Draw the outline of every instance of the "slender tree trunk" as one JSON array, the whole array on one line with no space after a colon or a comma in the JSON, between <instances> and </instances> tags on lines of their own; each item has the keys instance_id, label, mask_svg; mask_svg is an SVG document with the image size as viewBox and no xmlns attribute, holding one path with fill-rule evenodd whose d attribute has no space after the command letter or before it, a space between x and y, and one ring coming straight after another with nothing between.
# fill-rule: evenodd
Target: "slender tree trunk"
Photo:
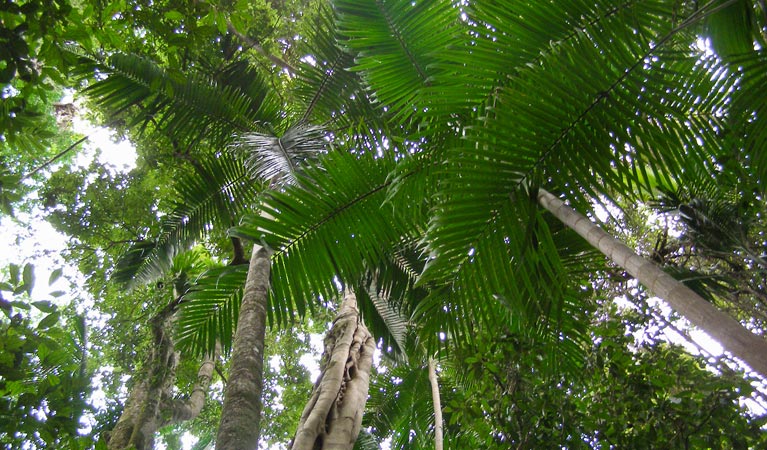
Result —
<instances>
[{"instance_id":1,"label":"slender tree trunk","mask_svg":"<svg viewBox=\"0 0 767 450\"><path fill-rule=\"evenodd\" d=\"M437 374L436 373L436 361L431 357L428 358L428 376L431 387L434 413L435 445L435 450L443 450L443 422L441 408L441 401Z\"/></svg>"},{"instance_id":2,"label":"slender tree trunk","mask_svg":"<svg viewBox=\"0 0 767 450\"><path fill-rule=\"evenodd\" d=\"M309 401L303 412L294 440L289 448L293 450L351 450L360 431L362 416L367 398L370 374L375 344L372 336L361 322L355 296L351 291L347 290L338 314L325 339L325 349L322 360L321 373L316 383Z\"/></svg>"},{"instance_id":3,"label":"slender tree trunk","mask_svg":"<svg viewBox=\"0 0 767 450\"><path fill-rule=\"evenodd\" d=\"M716 340L728 351L742 360L763 377L767 377L767 341L749 331L737 321L705 300L683 284L664 272L650 261L638 255L624 244L611 236L586 218L567 206L562 201L543 189L538 189L538 203L594 246L633 276L654 294L662 299L694 325L707 333Z\"/></svg>"},{"instance_id":4,"label":"slender tree trunk","mask_svg":"<svg viewBox=\"0 0 767 450\"><path fill-rule=\"evenodd\" d=\"M195 418L203 407L214 369L215 354L205 358L198 372L198 378L189 399L175 399L173 391L179 357L171 337L171 329L177 303L174 302L152 319L153 346L148 361L149 371L132 388L122 414L109 436L108 450L134 449L139 450L151 450L154 446L154 435L162 426Z\"/></svg>"},{"instance_id":5,"label":"slender tree trunk","mask_svg":"<svg viewBox=\"0 0 767 450\"><path fill-rule=\"evenodd\" d=\"M197 417L204 406L208 389L210 385L215 368L215 364L217 357L220 352L217 345L216 354L206 356L197 374L197 379L191 394L188 399L178 399L174 398L166 403L166 407L163 408L162 420L160 427L193 419Z\"/></svg>"},{"instance_id":6,"label":"slender tree trunk","mask_svg":"<svg viewBox=\"0 0 767 450\"><path fill-rule=\"evenodd\" d=\"M224 402L216 442L216 450L256 450L260 432L260 418L262 405L264 346L267 302L269 290L270 270L270 262L268 250L256 244L253 249L244 290L232 351L231 367L224 395Z\"/></svg>"}]
</instances>

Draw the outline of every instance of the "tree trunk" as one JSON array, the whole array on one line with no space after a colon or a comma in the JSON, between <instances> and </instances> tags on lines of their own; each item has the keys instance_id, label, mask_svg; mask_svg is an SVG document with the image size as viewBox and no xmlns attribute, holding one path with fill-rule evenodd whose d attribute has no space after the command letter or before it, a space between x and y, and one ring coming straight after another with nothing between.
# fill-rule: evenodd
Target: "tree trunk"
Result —
<instances>
[{"instance_id":1,"label":"tree trunk","mask_svg":"<svg viewBox=\"0 0 767 450\"><path fill-rule=\"evenodd\" d=\"M233 345L230 374L224 395L224 402L216 442L216 450L256 450L260 432L261 398L263 386L263 357L265 333L267 300L269 291L270 269L270 260L267 250L258 245L254 245L247 276Z\"/></svg>"},{"instance_id":2,"label":"tree trunk","mask_svg":"<svg viewBox=\"0 0 767 450\"><path fill-rule=\"evenodd\" d=\"M664 300L692 324L704 331L717 341L728 351L742 360L763 377L767 377L767 341L749 331L737 321L705 300L683 284L664 272L650 261L642 257L590 221L567 206L560 200L545 190L538 189L538 203L594 246L634 277L655 295Z\"/></svg>"},{"instance_id":3,"label":"tree trunk","mask_svg":"<svg viewBox=\"0 0 767 450\"><path fill-rule=\"evenodd\" d=\"M216 355L211 355L205 358L198 372L197 381L189 399L175 399L173 393L179 356L175 349L171 334L173 319L178 302L174 302L152 319L153 346L148 361L148 373L132 388L122 414L109 436L108 450L134 449L139 450L151 450L154 446L154 435L163 426L195 418L203 407L214 369Z\"/></svg>"},{"instance_id":4,"label":"tree trunk","mask_svg":"<svg viewBox=\"0 0 767 450\"><path fill-rule=\"evenodd\" d=\"M375 343L372 336L361 322L355 296L351 291L347 291L332 327L325 339L325 348L321 365L321 373L316 383L309 401L303 412L295 437L289 448L293 450L351 450L360 431L363 412L367 397L372 360L375 349Z\"/></svg>"},{"instance_id":5,"label":"tree trunk","mask_svg":"<svg viewBox=\"0 0 767 450\"><path fill-rule=\"evenodd\" d=\"M441 410L441 401L438 380L436 372L436 363L433 358L429 357L428 362L428 376L431 387L434 413L435 445L435 450L443 450L443 422Z\"/></svg>"}]
</instances>

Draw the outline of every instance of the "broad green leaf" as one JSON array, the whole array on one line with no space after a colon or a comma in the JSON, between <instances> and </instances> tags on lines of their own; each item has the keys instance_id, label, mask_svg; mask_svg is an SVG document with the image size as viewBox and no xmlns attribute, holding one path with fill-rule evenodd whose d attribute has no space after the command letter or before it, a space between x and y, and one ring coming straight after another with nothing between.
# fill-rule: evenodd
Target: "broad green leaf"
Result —
<instances>
[{"instance_id":1,"label":"broad green leaf","mask_svg":"<svg viewBox=\"0 0 767 450\"><path fill-rule=\"evenodd\" d=\"M42 312L47 313L53 313L57 311L57 306L49 301L36 301L31 303L32 307L33 306Z\"/></svg>"},{"instance_id":2,"label":"broad green leaf","mask_svg":"<svg viewBox=\"0 0 767 450\"><path fill-rule=\"evenodd\" d=\"M10 283L14 286L18 286L21 280L21 268L18 264L10 263L9 266Z\"/></svg>"},{"instance_id":3,"label":"broad green leaf","mask_svg":"<svg viewBox=\"0 0 767 450\"><path fill-rule=\"evenodd\" d=\"M58 321L60 316L60 312L53 312L42 319L38 324L37 328L42 330L47 329L55 325Z\"/></svg>"},{"instance_id":4,"label":"broad green leaf","mask_svg":"<svg viewBox=\"0 0 767 450\"><path fill-rule=\"evenodd\" d=\"M34 264L28 263L24 266L23 273L23 279L24 285L28 294L31 295L31 293L34 288L35 281Z\"/></svg>"},{"instance_id":5,"label":"broad green leaf","mask_svg":"<svg viewBox=\"0 0 767 450\"><path fill-rule=\"evenodd\" d=\"M48 283L49 286L53 285L62 276L63 270L62 268L58 268L58 269L53 270L49 278Z\"/></svg>"},{"instance_id":6,"label":"broad green leaf","mask_svg":"<svg viewBox=\"0 0 767 450\"><path fill-rule=\"evenodd\" d=\"M178 11L174 10L170 10L170 11L165 12L164 17L169 20L174 21L180 21L184 19L184 15Z\"/></svg>"}]
</instances>

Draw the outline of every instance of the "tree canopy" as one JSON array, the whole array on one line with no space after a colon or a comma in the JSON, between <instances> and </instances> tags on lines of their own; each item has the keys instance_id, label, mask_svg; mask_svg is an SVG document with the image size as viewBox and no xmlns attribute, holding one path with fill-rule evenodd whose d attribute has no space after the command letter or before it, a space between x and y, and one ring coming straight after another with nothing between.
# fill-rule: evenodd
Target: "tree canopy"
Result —
<instances>
[{"instance_id":1,"label":"tree canopy","mask_svg":"<svg viewBox=\"0 0 767 450\"><path fill-rule=\"evenodd\" d=\"M301 448L335 443L343 414L356 416L347 448L440 448L443 428L445 448L761 448L765 442L764 362L767 252L764 200L767 12L759 1L481 1L319 0L265 1L25 0L0 6L0 84L0 193L5 221L42 216L69 239L62 258L84 278L71 305L35 298L32 265L11 260L3 271L0 362L3 396L0 442L8 448L151 448L158 438L169 448L181 448L181 435L194 436L199 448L227 436L215 433L233 417L225 400L255 397L251 430L262 448ZM72 116L83 117L134 143L138 159L130 171L116 171L99 162L74 164L87 137L72 129ZM653 294L683 292L684 314L711 335L738 335L722 355L695 344L687 321ZM310 344L324 333L325 351L314 391L300 355L320 352ZM612 259L606 238L595 244L583 238L606 232L628 246L630 264ZM328 389L332 389L332 406L308 445L301 441ZM576 230L552 210L548 192L584 224ZM633 268L647 263L669 277L647 281ZM699 303L723 316L710 322L695 322ZM367 359L368 328L381 359L371 368ZM245 357L236 343L255 330L256 344ZM243 372L257 377L249 392L237 391ZM265 321L245 321L262 307ZM341 387L324 387L335 376ZM261 364L241 365L250 356ZM333 353L349 346L348 357Z\"/></svg>"}]
</instances>

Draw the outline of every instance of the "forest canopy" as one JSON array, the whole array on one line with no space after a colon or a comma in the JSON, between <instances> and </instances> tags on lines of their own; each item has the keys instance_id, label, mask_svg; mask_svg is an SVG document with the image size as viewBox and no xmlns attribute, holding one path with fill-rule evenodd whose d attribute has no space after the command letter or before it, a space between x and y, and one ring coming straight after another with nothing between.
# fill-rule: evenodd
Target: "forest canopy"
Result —
<instances>
[{"instance_id":1,"label":"forest canopy","mask_svg":"<svg viewBox=\"0 0 767 450\"><path fill-rule=\"evenodd\" d=\"M0 278L0 444L5 448L119 449L451 449L764 448L767 443L767 248L763 178L767 170L767 10L760 0L667 1L273 0L20 0L0 4L0 217L11 252L4 260ZM96 138L97 129L108 129L114 142L129 143L137 158L129 167L114 166L118 146ZM49 227L66 242L58 248L55 235L31 232Z\"/></svg>"}]
</instances>

